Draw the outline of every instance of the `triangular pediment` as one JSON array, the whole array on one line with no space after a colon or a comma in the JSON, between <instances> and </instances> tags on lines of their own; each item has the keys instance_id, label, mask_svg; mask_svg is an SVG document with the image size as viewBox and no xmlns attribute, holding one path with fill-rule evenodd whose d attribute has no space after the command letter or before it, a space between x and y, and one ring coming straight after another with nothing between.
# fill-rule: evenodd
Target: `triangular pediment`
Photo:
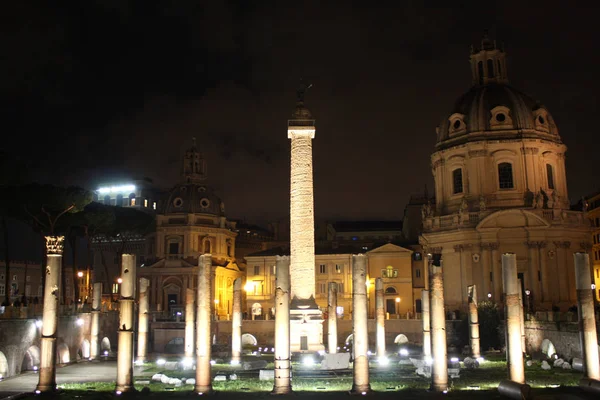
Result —
<instances>
[{"instance_id":1,"label":"triangular pediment","mask_svg":"<svg viewBox=\"0 0 600 400\"><path fill-rule=\"evenodd\" d=\"M512 210L503 210L492 213L479 222L476 228L477 230L494 229L519 228L545 228L550 226L550 223L545 220L541 217L533 213L523 209L514 209Z\"/></svg>"},{"instance_id":2,"label":"triangular pediment","mask_svg":"<svg viewBox=\"0 0 600 400\"><path fill-rule=\"evenodd\" d=\"M183 259L169 260L161 259L151 265L145 266L143 267L146 268L181 268L196 267L197 265L192 264L187 261Z\"/></svg>"},{"instance_id":3,"label":"triangular pediment","mask_svg":"<svg viewBox=\"0 0 600 400\"><path fill-rule=\"evenodd\" d=\"M403 253L412 254L413 251L397 245L390 243L388 243L373 249L367 252L368 253L366 254L375 255L379 253Z\"/></svg>"}]
</instances>

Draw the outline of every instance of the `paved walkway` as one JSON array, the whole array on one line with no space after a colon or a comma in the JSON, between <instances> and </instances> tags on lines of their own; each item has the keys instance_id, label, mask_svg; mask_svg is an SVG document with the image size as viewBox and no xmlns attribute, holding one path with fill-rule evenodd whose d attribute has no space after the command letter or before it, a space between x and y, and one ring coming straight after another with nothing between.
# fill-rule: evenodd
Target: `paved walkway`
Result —
<instances>
[{"instance_id":1,"label":"paved walkway","mask_svg":"<svg viewBox=\"0 0 600 400\"><path fill-rule=\"evenodd\" d=\"M65 383L104 382L116 380L116 361L108 361L106 362L83 362L69 365L57 368L56 380L58 385ZM0 382L0 399L23 392L33 392L38 382L39 378L38 374L34 372L27 372L15 377L6 379Z\"/></svg>"}]
</instances>

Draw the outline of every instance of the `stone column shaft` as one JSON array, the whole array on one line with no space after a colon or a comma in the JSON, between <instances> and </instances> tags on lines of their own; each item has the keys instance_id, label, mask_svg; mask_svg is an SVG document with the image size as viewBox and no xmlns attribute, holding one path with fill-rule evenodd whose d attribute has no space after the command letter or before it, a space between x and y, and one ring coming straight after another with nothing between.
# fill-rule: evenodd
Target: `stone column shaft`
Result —
<instances>
[{"instance_id":1,"label":"stone column shaft","mask_svg":"<svg viewBox=\"0 0 600 400\"><path fill-rule=\"evenodd\" d=\"M589 256L587 253L578 252L574 254L576 286L577 291L579 324L581 345L585 364L585 373L588 378L596 381L600 380L600 364L598 351L596 325L594 308L593 291L591 287L592 282L590 273Z\"/></svg>"},{"instance_id":2,"label":"stone column shaft","mask_svg":"<svg viewBox=\"0 0 600 400\"><path fill-rule=\"evenodd\" d=\"M147 278L140 278L139 283L138 328L137 357L137 361L144 362L147 358L148 337L149 313L149 301L148 294L150 282Z\"/></svg>"},{"instance_id":3,"label":"stone column shaft","mask_svg":"<svg viewBox=\"0 0 600 400\"><path fill-rule=\"evenodd\" d=\"M431 390L438 392L447 391L448 385L447 358L447 348L445 326L445 313L443 283L443 274L440 260L440 266L435 266L432 261L430 266L431 282L430 315L433 364L432 365L432 383Z\"/></svg>"},{"instance_id":4,"label":"stone column shaft","mask_svg":"<svg viewBox=\"0 0 600 400\"><path fill-rule=\"evenodd\" d=\"M291 380L291 364L290 341L290 258L286 256L277 256L276 261L276 279L275 302L275 340L274 369L274 385L272 393L277 394L287 394L292 391Z\"/></svg>"},{"instance_id":5,"label":"stone column shaft","mask_svg":"<svg viewBox=\"0 0 600 400\"><path fill-rule=\"evenodd\" d=\"M194 391L199 394L206 394L212 392L211 374L211 366L210 362L211 356L211 305L212 301L211 280L212 260L210 254L205 254L199 257L199 266L197 296L196 337L196 382Z\"/></svg>"},{"instance_id":6,"label":"stone column shaft","mask_svg":"<svg viewBox=\"0 0 600 400\"><path fill-rule=\"evenodd\" d=\"M498 262L498 247L497 243L491 243L491 262L493 274L493 284L494 288L493 297L494 302L498 303L502 302L502 292L503 294L502 285L502 266Z\"/></svg>"},{"instance_id":7,"label":"stone column shaft","mask_svg":"<svg viewBox=\"0 0 600 400\"><path fill-rule=\"evenodd\" d=\"M116 386L115 390L117 393L130 392L135 390L133 383L133 346L134 324L134 308L135 294L136 272L136 256L131 254L122 254L121 276L122 282L120 286L119 317L118 343L117 360L117 373Z\"/></svg>"},{"instance_id":8,"label":"stone column shaft","mask_svg":"<svg viewBox=\"0 0 600 400\"><path fill-rule=\"evenodd\" d=\"M338 287L336 282L329 282L328 287L328 350L331 355L337 353L337 289Z\"/></svg>"},{"instance_id":9,"label":"stone column shaft","mask_svg":"<svg viewBox=\"0 0 600 400\"><path fill-rule=\"evenodd\" d=\"M195 290L188 288L185 291L186 295L185 312L185 325L184 348L184 353L186 358L190 358L194 356L195 343L194 340L194 328L195 320L194 316L195 314L194 310L195 300Z\"/></svg>"},{"instance_id":10,"label":"stone column shaft","mask_svg":"<svg viewBox=\"0 0 600 400\"><path fill-rule=\"evenodd\" d=\"M91 338L90 359L93 360L99 358L100 354L100 345L98 336L100 323L99 319L101 311L102 290L103 286L102 282L98 282L93 284L92 304L91 319Z\"/></svg>"},{"instance_id":11,"label":"stone column shaft","mask_svg":"<svg viewBox=\"0 0 600 400\"><path fill-rule=\"evenodd\" d=\"M478 322L477 294L476 287L477 286L473 285L469 287L468 291L469 307L469 318L470 336L471 354L474 359L481 357L480 346L479 324Z\"/></svg>"},{"instance_id":12,"label":"stone column shaft","mask_svg":"<svg viewBox=\"0 0 600 400\"><path fill-rule=\"evenodd\" d=\"M293 283L291 288L293 297L300 299L308 299L315 294L315 266L314 243L314 210L313 187L312 150L312 139L314 135L314 128L310 130L288 130L288 135L291 139L291 156L290 223L291 279Z\"/></svg>"},{"instance_id":13,"label":"stone column shaft","mask_svg":"<svg viewBox=\"0 0 600 400\"><path fill-rule=\"evenodd\" d=\"M430 320L430 292L427 290L422 290L422 298L421 296L422 304L422 315L423 337L423 354L424 358L431 357L431 343ZM424 273L428 273L426 268Z\"/></svg>"},{"instance_id":14,"label":"stone column shaft","mask_svg":"<svg viewBox=\"0 0 600 400\"><path fill-rule=\"evenodd\" d=\"M351 392L358 394L365 393L370 391L368 353L368 340L367 297L366 278L367 274L366 257L364 254L353 255L352 267L353 291L352 301L353 307L353 351L354 355L353 366L353 384Z\"/></svg>"},{"instance_id":15,"label":"stone column shaft","mask_svg":"<svg viewBox=\"0 0 600 400\"><path fill-rule=\"evenodd\" d=\"M36 389L36 393L49 392L56 390L56 361L58 314L58 308L60 296L61 272L62 257L64 236L45 236L46 244L47 260L42 322L41 337L41 345L39 379Z\"/></svg>"},{"instance_id":16,"label":"stone column shaft","mask_svg":"<svg viewBox=\"0 0 600 400\"><path fill-rule=\"evenodd\" d=\"M382 278L376 278L375 286L375 290L376 316L376 337L377 357L380 359L384 358L386 354L385 331L385 319L384 296L383 282Z\"/></svg>"},{"instance_id":17,"label":"stone column shaft","mask_svg":"<svg viewBox=\"0 0 600 400\"><path fill-rule=\"evenodd\" d=\"M232 318L232 357L231 361L232 365L238 365L241 361L241 352L242 348L241 344L242 326L242 278L238 278L234 280L233 289L233 295Z\"/></svg>"},{"instance_id":18,"label":"stone column shaft","mask_svg":"<svg viewBox=\"0 0 600 400\"><path fill-rule=\"evenodd\" d=\"M504 253L502 256L503 278L503 283L505 295L505 303L507 359L508 363L510 380L521 384L525 383L524 365L521 338L521 319L519 297L520 288L518 284L517 273L516 255L513 253Z\"/></svg>"}]
</instances>

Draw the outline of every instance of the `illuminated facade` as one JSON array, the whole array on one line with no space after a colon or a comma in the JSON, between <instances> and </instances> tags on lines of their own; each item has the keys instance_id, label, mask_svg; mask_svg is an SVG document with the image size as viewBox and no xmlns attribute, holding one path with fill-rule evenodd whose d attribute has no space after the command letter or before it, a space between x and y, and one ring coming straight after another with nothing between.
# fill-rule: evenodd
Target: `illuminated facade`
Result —
<instances>
[{"instance_id":1,"label":"illuminated facade","mask_svg":"<svg viewBox=\"0 0 600 400\"><path fill-rule=\"evenodd\" d=\"M420 241L427 252L443 254L445 302L450 309L467 307L468 285L477 284L479 301L490 295L493 300L502 303L501 253L516 252L519 276L522 281L525 302L535 309L550 309L553 305L565 309L576 304L573 252L591 250L588 220L583 213L570 210L565 169L566 148L559 135L557 126L547 108L508 84L505 54L486 36L480 47L471 54L472 88L462 96L437 129L436 151L431 155L431 165L435 183L435 204L427 204L422 208L423 232Z\"/></svg>"},{"instance_id":2,"label":"illuminated facade","mask_svg":"<svg viewBox=\"0 0 600 400\"><path fill-rule=\"evenodd\" d=\"M337 245L333 242L316 246L313 268L315 279L315 300L320 310L327 310L327 288L330 281L338 284L338 297L337 304L342 318L351 319L352 289L352 254L363 253L367 255L368 280L368 313L371 319L375 311L375 279L381 277L384 284L385 308L390 318L412 318L421 311L421 291L425 286L426 257L424 257L419 245L398 245L390 243L376 246L370 250L364 250L361 245ZM246 256L247 267L246 272L246 314L248 318L268 319L272 317L273 304L275 293L275 263L277 255L289 255L289 248L274 248Z\"/></svg>"},{"instance_id":3,"label":"illuminated facade","mask_svg":"<svg viewBox=\"0 0 600 400\"><path fill-rule=\"evenodd\" d=\"M600 301L600 192L598 192L585 198L587 205L587 216L592 227L592 247L590 259L590 262L593 273L593 281L595 285L595 290L596 300Z\"/></svg>"},{"instance_id":4,"label":"illuminated facade","mask_svg":"<svg viewBox=\"0 0 600 400\"><path fill-rule=\"evenodd\" d=\"M163 197L162 206L156 214L156 230L152 253L155 258L138 269L138 276L149 279L150 283L148 291L150 308L157 311L161 311L174 315L184 310L186 288L197 290L198 256L205 254L212 254L212 296L215 308L214 313L222 318L228 318L231 313L233 304L233 280L243 275L235 260L236 232L236 223L226 220L224 203L206 183L207 175L206 163L195 144L185 152L182 161L181 182L176 185Z\"/></svg>"}]
</instances>

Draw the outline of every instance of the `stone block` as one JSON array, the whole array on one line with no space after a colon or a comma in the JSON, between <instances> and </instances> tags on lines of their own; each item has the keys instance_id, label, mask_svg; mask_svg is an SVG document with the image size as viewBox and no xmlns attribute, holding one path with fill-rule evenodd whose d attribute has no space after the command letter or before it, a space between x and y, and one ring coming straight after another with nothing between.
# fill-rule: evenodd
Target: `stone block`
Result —
<instances>
[{"instance_id":1,"label":"stone block","mask_svg":"<svg viewBox=\"0 0 600 400\"><path fill-rule=\"evenodd\" d=\"M170 361L172 362L166 362L164 366L165 369L168 370L177 370L179 365L179 362L174 362Z\"/></svg>"},{"instance_id":2,"label":"stone block","mask_svg":"<svg viewBox=\"0 0 600 400\"><path fill-rule=\"evenodd\" d=\"M567 362L565 362L560 366L564 369L570 369L572 368L570 364Z\"/></svg>"},{"instance_id":3,"label":"stone block","mask_svg":"<svg viewBox=\"0 0 600 400\"><path fill-rule=\"evenodd\" d=\"M259 373L259 380L263 381L266 380L274 380L274 370L263 370L261 369Z\"/></svg>"},{"instance_id":4,"label":"stone block","mask_svg":"<svg viewBox=\"0 0 600 400\"><path fill-rule=\"evenodd\" d=\"M350 353L336 353L334 354L324 354L323 359L321 362L321 370L327 370L348 369L350 360Z\"/></svg>"},{"instance_id":5,"label":"stone block","mask_svg":"<svg viewBox=\"0 0 600 400\"><path fill-rule=\"evenodd\" d=\"M169 377L163 374L161 377L161 383L165 384L169 384L168 383L170 379Z\"/></svg>"},{"instance_id":6,"label":"stone block","mask_svg":"<svg viewBox=\"0 0 600 400\"><path fill-rule=\"evenodd\" d=\"M450 378L459 378L460 376L460 368L448 368L448 374Z\"/></svg>"},{"instance_id":7,"label":"stone block","mask_svg":"<svg viewBox=\"0 0 600 400\"><path fill-rule=\"evenodd\" d=\"M195 378L189 378L184 382L188 385L195 385L196 381Z\"/></svg>"},{"instance_id":8,"label":"stone block","mask_svg":"<svg viewBox=\"0 0 600 400\"><path fill-rule=\"evenodd\" d=\"M214 378L215 383L217 381L225 381L227 380L227 376L225 375L216 375Z\"/></svg>"},{"instance_id":9,"label":"stone block","mask_svg":"<svg viewBox=\"0 0 600 400\"><path fill-rule=\"evenodd\" d=\"M427 378L431 378L432 372L432 367L428 365L423 365L419 367L418 367L416 371L416 374Z\"/></svg>"},{"instance_id":10,"label":"stone block","mask_svg":"<svg viewBox=\"0 0 600 400\"><path fill-rule=\"evenodd\" d=\"M542 361L542 363L541 368L545 370L550 370L551 368L551 367L547 361L546 360Z\"/></svg>"},{"instance_id":11,"label":"stone block","mask_svg":"<svg viewBox=\"0 0 600 400\"><path fill-rule=\"evenodd\" d=\"M470 357L466 357L463 361L463 364L465 368L470 369L474 369L479 367L479 363L477 360Z\"/></svg>"},{"instance_id":12,"label":"stone block","mask_svg":"<svg viewBox=\"0 0 600 400\"><path fill-rule=\"evenodd\" d=\"M266 367L268 363L264 360L253 360L251 361L243 361L242 366L243 370L258 370L262 369Z\"/></svg>"},{"instance_id":13,"label":"stone block","mask_svg":"<svg viewBox=\"0 0 600 400\"><path fill-rule=\"evenodd\" d=\"M161 382L161 377L162 379L163 374L154 374L151 379L152 381Z\"/></svg>"},{"instance_id":14,"label":"stone block","mask_svg":"<svg viewBox=\"0 0 600 400\"><path fill-rule=\"evenodd\" d=\"M557 359L556 359L553 364L554 367L561 367L562 365L565 361L561 358Z\"/></svg>"},{"instance_id":15,"label":"stone block","mask_svg":"<svg viewBox=\"0 0 600 400\"><path fill-rule=\"evenodd\" d=\"M237 380L238 378L237 374L231 374L229 377L230 380Z\"/></svg>"}]
</instances>

